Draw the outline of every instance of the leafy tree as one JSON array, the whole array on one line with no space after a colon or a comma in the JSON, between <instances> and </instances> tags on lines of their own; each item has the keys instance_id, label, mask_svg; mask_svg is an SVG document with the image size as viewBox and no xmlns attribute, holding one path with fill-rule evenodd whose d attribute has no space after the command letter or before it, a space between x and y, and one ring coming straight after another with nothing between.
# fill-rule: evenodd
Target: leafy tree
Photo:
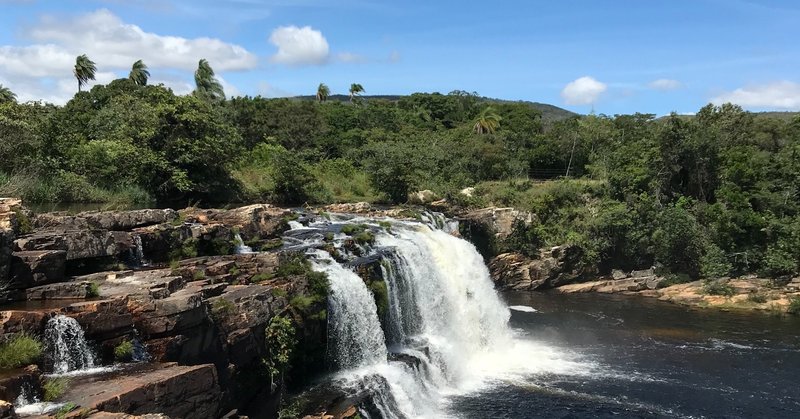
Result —
<instances>
[{"instance_id":1,"label":"leafy tree","mask_svg":"<svg viewBox=\"0 0 800 419\"><path fill-rule=\"evenodd\" d=\"M473 128L474 132L478 134L493 134L500 127L500 123L502 119L496 112L492 106L489 106L483 109L475 121Z\"/></svg>"},{"instance_id":2,"label":"leafy tree","mask_svg":"<svg viewBox=\"0 0 800 419\"><path fill-rule=\"evenodd\" d=\"M133 65L128 78L133 81L136 85L143 86L147 85L148 80L150 76L150 73L147 66L143 62L142 60L137 60Z\"/></svg>"},{"instance_id":3,"label":"leafy tree","mask_svg":"<svg viewBox=\"0 0 800 419\"><path fill-rule=\"evenodd\" d=\"M219 81L215 76L215 72L211 67L206 59L201 59L198 64L198 68L195 72L194 76L195 78L196 88L192 95L194 95L202 100L209 102L219 102L224 101L225 97L224 89Z\"/></svg>"},{"instance_id":4,"label":"leafy tree","mask_svg":"<svg viewBox=\"0 0 800 419\"><path fill-rule=\"evenodd\" d=\"M324 83L320 83L317 90L316 94L316 98L318 102L325 102L330 94L330 90L328 86Z\"/></svg>"},{"instance_id":5,"label":"leafy tree","mask_svg":"<svg viewBox=\"0 0 800 419\"><path fill-rule=\"evenodd\" d=\"M73 71L78 83L78 91L80 92L83 85L87 84L89 80L95 80L95 77L97 69L95 63L88 58L86 54L84 54L77 57L75 66Z\"/></svg>"},{"instance_id":6,"label":"leafy tree","mask_svg":"<svg viewBox=\"0 0 800 419\"><path fill-rule=\"evenodd\" d=\"M0 104L11 102L16 102L16 98L17 98L16 94L13 92L7 87L0 84Z\"/></svg>"},{"instance_id":7,"label":"leafy tree","mask_svg":"<svg viewBox=\"0 0 800 419\"><path fill-rule=\"evenodd\" d=\"M349 92L350 101L351 103L358 99L359 98L361 93L365 91L362 85L357 83L352 83L350 87Z\"/></svg>"}]
</instances>

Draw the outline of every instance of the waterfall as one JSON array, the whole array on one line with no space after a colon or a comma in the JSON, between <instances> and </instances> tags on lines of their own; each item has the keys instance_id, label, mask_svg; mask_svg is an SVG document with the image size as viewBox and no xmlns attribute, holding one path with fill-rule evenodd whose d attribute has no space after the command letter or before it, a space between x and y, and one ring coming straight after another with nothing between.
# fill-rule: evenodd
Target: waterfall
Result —
<instances>
[{"instance_id":1,"label":"waterfall","mask_svg":"<svg viewBox=\"0 0 800 419\"><path fill-rule=\"evenodd\" d=\"M242 238L239 233L236 233L234 237L235 245L235 254L250 254L254 253L253 249L245 244Z\"/></svg>"},{"instance_id":2,"label":"waterfall","mask_svg":"<svg viewBox=\"0 0 800 419\"><path fill-rule=\"evenodd\" d=\"M59 315L52 318L47 322L44 335L45 351L46 357L55 374L63 374L75 371L93 368L95 364L94 356L88 345L81 327L75 319L63 315Z\"/></svg>"},{"instance_id":3,"label":"waterfall","mask_svg":"<svg viewBox=\"0 0 800 419\"><path fill-rule=\"evenodd\" d=\"M350 369L368 366L385 362L387 358L387 349L385 345L384 336L377 313L376 305L372 295L361 278L352 271L341 266L326 252L317 250L312 253L315 259L312 265L314 270L327 273L330 285L329 310L329 327L333 350L333 359L336 366L342 369Z\"/></svg>"},{"instance_id":4,"label":"waterfall","mask_svg":"<svg viewBox=\"0 0 800 419\"><path fill-rule=\"evenodd\" d=\"M134 248L132 249L134 266L147 266L148 262L145 260L142 241L140 236L137 234L133 234L133 240Z\"/></svg>"},{"instance_id":5,"label":"waterfall","mask_svg":"<svg viewBox=\"0 0 800 419\"><path fill-rule=\"evenodd\" d=\"M447 417L448 397L479 389L495 380L514 380L527 375L541 373L582 373L587 365L569 359L562 353L540 344L515 338L508 324L511 313L496 292L483 259L472 244L457 237L458 224L439 214L425 213L419 221L402 221L386 218L380 220L332 214L327 220L318 219L304 228L309 234L297 234L295 230L286 234L305 245L294 248L307 250L314 270L327 273L330 284L328 323L329 352L331 363L338 371L334 379L335 384L352 395L369 394L369 399L359 405L362 417L407 419ZM388 298L388 306L384 319L379 319L373 295L363 280L353 271L355 265L379 263ZM376 240L352 253L346 249L353 244L342 231L342 224L353 224L370 230ZM337 251L336 260L319 247L329 246L321 241L325 234Z\"/></svg>"}]
</instances>

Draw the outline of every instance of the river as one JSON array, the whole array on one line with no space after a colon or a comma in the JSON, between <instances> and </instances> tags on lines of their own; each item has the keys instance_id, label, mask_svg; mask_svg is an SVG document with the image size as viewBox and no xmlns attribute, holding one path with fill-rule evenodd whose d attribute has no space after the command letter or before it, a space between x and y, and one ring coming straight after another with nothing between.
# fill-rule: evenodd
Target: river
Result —
<instances>
[{"instance_id":1,"label":"river","mask_svg":"<svg viewBox=\"0 0 800 419\"><path fill-rule=\"evenodd\" d=\"M640 297L614 296L597 294L565 295L546 293L510 292L502 295L509 306L531 306L536 312L512 310L510 324L518 339L534 342L584 366L584 371L565 372L552 360L552 371L545 370L511 379L499 378L479 391L453 397L449 401L452 416L469 418L602 417L714 417L737 418L766 417L800 417L800 319L793 317L775 317L760 313L725 312L707 309L692 309ZM532 364L541 354L529 353ZM545 357L552 359L553 355L548 352Z\"/></svg>"}]
</instances>

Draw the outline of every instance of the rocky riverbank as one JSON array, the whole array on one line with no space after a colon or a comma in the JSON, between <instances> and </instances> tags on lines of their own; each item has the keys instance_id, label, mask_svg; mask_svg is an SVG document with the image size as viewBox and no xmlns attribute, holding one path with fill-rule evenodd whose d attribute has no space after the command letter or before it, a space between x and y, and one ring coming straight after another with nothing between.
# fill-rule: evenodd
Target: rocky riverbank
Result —
<instances>
[{"instance_id":1,"label":"rocky riverbank","mask_svg":"<svg viewBox=\"0 0 800 419\"><path fill-rule=\"evenodd\" d=\"M32 214L17 200L0 200L0 299L0 332L2 342L12 342L17 336L43 336L47 322L59 314L76 320L96 349L99 364L110 367L105 373L84 375L78 370L58 396L47 395L48 378L43 362L21 369L5 369L0 376L0 398L21 406L44 398L62 410L48 413L62 417L113 417L117 414L145 415L158 413L171 417L274 417L277 413L279 396L292 384L302 383L304 379L324 370L325 327L324 298L311 298L313 275L304 258L295 252L273 250L281 247L281 237L298 213L268 205L255 205L229 210L148 210L60 214ZM304 361L287 375L271 373L263 364L271 356L266 331L275 318L289 319L297 343L295 356ZM119 352L133 346L147 349L137 364ZM233 254L244 243L265 253ZM14 406L4 404L2 417L15 417Z\"/></svg>"},{"instance_id":2,"label":"rocky riverbank","mask_svg":"<svg viewBox=\"0 0 800 419\"><path fill-rule=\"evenodd\" d=\"M415 207L376 208L365 203L333 205L308 212L258 204L226 210L196 208L98 212L33 214L16 199L0 199L0 345L25 336L43 337L49 321L61 315L75 320L97 353L97 365L105 368L89 375L77 370L57 395L49 394L51 361L40 359L0 369L0 408L0 418L16 417L15 407L34 405L47 397L51 410L43 410L45 416L106 418L139 415L146 417L276 417L283 393L304 386L314 377L325 372L326 322L326 293L303 255L305 248L291 244L290 224L312 215L329 218L329 213L348 213L366 216L422 219L428 216ZM794 298L800 297L800 278L780 280L742 278L668 285L669 280L650 271L618 272L599 279L595 269L581 266L582 249L573 245L541 249L534 253L510 252L515 226L533 223L536 215L511 208L488 208L472 211L453 209L438 201L434 209L447 211L460 221L460 234L473 242L484 255L497 288L534 291L621 293L651 297L683 304L786 312ZM346 418L356 416L355 400L323 387L309 390L308 411L319 417ZM356 270L374 290L380 290L380 265L366 259ZM275 334L286 334L294 342L291 365L276 363L285 353L276 353ZM358 251L357 240L370 240L369 231L359 231L344 245ZM430 224L444 223L443 219L429 219ZM327 238L318 246L332 245Z\"/></svg>"},{"instance_id":3,"label":"rocky riverbank","mask_svg":"<svg viewBox=\"0 0 800 419\"><path fill-rule=\"evenodd\" d=\"M535 214L508 208L487 208L479 210L461 211L457 216L462 220L461 233L482 250L497 288L507 290L544 291L549 290L562 293L615 293L641 296L696 307L714 307L722 309L759 310L775 314L781 314L800 309L800 278L761 278L754 276L674 283L675 279L657 274L654 268L639 271L625 272L615 270L607 275L599 275L596 269L581 265L582 249L571 245L540 249L537 254L530 256L512 250L506 243L517 225L528 226L535 218Z\"/></svg>"}]
</instances>

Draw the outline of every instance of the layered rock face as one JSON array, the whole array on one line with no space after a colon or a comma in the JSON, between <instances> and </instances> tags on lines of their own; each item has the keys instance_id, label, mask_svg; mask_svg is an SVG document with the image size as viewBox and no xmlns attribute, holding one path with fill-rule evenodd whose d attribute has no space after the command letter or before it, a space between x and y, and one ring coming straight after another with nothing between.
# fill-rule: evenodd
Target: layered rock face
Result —
<instances>
[{"instance_id":1,"label":"layered rock face","mask_svg":"<svg viewBox=\"0 0 800 419\"><path fill-rule=\"evenodd\" d=\"M537 258L531 258L518 253L504 253L491 258L488 266L496 285L500 289L533 290L551 288L581 280L588 274L579 261L583 251L577 246L558 246L546 250L542 250Z\"/></svg>"},{"instance_id":2,"label":"layered rock face","mask_svg":"<svg viewBox=\"0 0 800 419\"><path fill-rule=\"evenodd\" d=\"M0 294L5 302L15 302L15 310L0 311L0 339L6 340L20 333L42 336L47 321L57 314L74 318L98 352L98 363L113 364L120 344L132 342L143 351L139 364L120 364L117 371L73 379L69 390L56 401L76 403L85 416L101 418L129 415L163 414L167 417L271 417L276 414L278 396L283 390L282 377L270 377L261 360L270 355L264 330L277 315L288 318L296 325L298 346L305 363L301 369L323 371L325 340L324 316L312 316L325 309L323 301L298 309L289 304L293 298L310 293L305 271L280 269L293 255L279 250L281 234L288 228L288 220L297 217L291 211L266 205L256 205L230 210L150 210L36 215L28 220L33 230L22 232L9 220L8 229L0 230ZM14 402L22 390L21 382L28 382L37 392L42 382L37 372L16 371L0 381L0 398ZM236 235L253 246L276 250L249 254L233 254Z\"/></svg>"}]
</instances>

